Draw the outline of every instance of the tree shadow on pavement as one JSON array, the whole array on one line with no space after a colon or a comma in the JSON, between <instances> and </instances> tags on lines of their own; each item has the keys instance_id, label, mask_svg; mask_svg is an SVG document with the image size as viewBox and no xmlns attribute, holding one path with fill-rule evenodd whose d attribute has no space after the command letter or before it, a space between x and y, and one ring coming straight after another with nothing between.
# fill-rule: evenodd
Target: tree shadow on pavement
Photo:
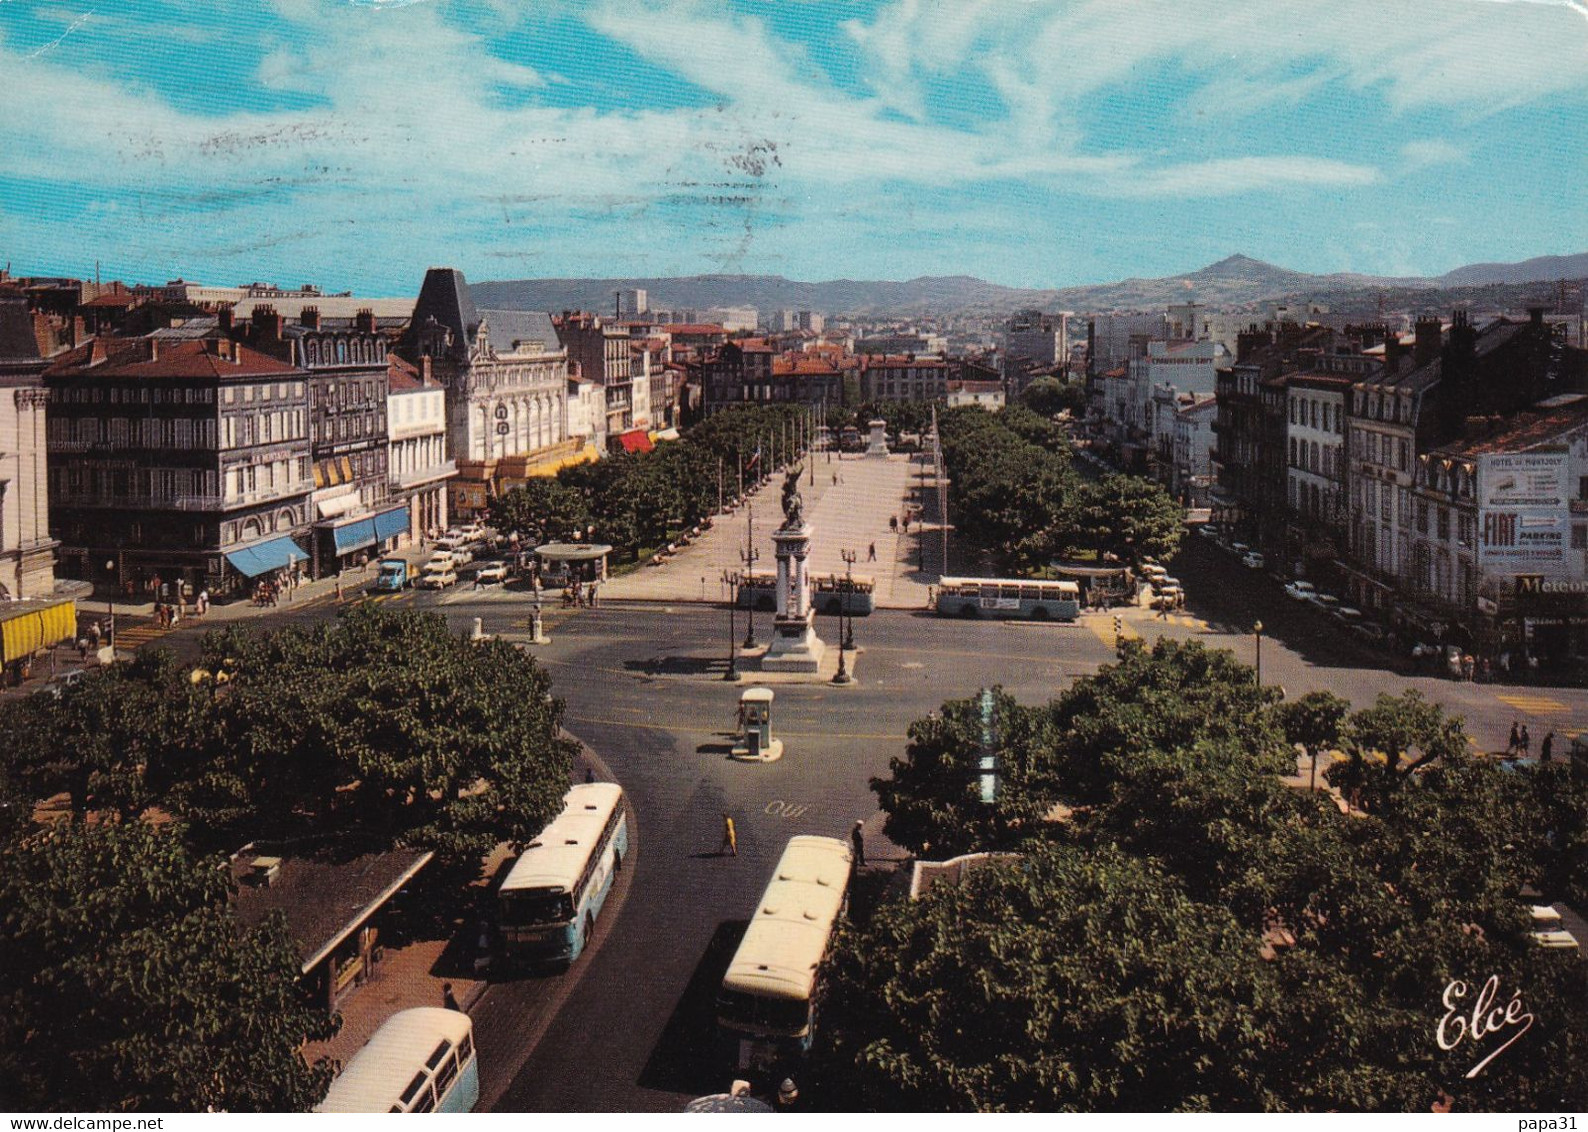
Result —
<instances>
[{"instance_id":1,"label":"tree shadow on pavement","mask_svg":"<svg viewBox=\"0 0 1588 1132\"><path fill-rule=\"evenodd\" d=\"M716 1030L716 996L728 966L749 922L737 919L719 924L641 1072L638 1084L644 1088L697 1096L726 1091L735 1073L729 1058L720 1051Z\"/></svg>"}]
</instances>

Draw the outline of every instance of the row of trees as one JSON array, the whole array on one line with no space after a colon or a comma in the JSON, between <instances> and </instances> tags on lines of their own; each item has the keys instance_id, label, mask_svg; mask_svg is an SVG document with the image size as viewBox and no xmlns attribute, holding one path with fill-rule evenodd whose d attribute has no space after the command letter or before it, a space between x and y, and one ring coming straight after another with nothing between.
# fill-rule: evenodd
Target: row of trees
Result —
<instances>
[{"instance_id":1,"label":"row of trees","mask_svg":"<svg viewBox=\"0 0 1588 1132\"><path fill-rule=\"evenodd\" d=\"M802 406L774 405L741 407L715 414L691 429L680 442L662 444L650 452L618 454L602 460L561 470L555 477L537 478L490 501L490 521L495 528L534 534L545 540L565 540L577 532L613 546L619 556L631 558L668 542L678 531L690 528L739 496L741 473L746 487L764 475L777 463L791 459L810 419Z\"/></svg>"},{"instance_id":2,"label":"row of trees","mask_svg":"<svg viewBox=\"0 0 1588 1132\"><path fill-rule=\"evenodd\" d=\"M527 842L555 815L571 774L573 745L560 734L561 709L544 671L516 649L499 642L472 643L449 632L442 617L360 604L329 625L259 634L236 628L207 636L199 668L180 671L165 652L145 651L131 662L92 671L58 699L37 695L0 706L0 1077L13 1109L286 1111L311 1107L324 1093L330 1070L303 1062L301 1044L333 1034L337 1019L304 1003L296 986L300 958L280 918L246 930L235 917L226 855L248 841L297 840L335 858L402 844L436 849L439 869L455 876L477 870L480 855L500 840ZM36 803L64 794L69 814L47 826L31 820Z\"/></svg>"},{"instance_id":3,"label":"row of trees","mask_svg":"<svg viewBox=\"0 0 1588 1132\"><path fill-rule=\"evenodd\" d=\"M1178 548L1184 513L1158 484L1136 476L1110 475L1098 480L1085 479L1074 468L1064 430L1049 418L1017 403L993 414L978 407L961 407L940 414L940 434L950 477L950 506L956 529L988 554L999 572L1023 574L1056 559L1107 555L1129 565L1147 558L1166 559Z\"/></svg>"},{"instance_id":4,"label":"row of trees","mask_svg":"<svg viewBox=\"0 0 1588 1132\"><path fill-rule=\"evenodd\" d=\"M1470 756L1460 725L1411 691L1355 712L1331 695L1282 704L1228 653L1163 639L1150 651L1130 641L1118 660L1041 707L996 694L998 773L996 800L984 805L976 789L983 720L978 701L955 702L911 727L908 754L875 782L893 841L937 860L976 849L1017 853L914 900L884 905L868 923L844 928L831 956L821 1072L840 1104L887 1110L1426 1110L1437 1101L1469 1109L1581 1108L1588 1099L1588 1023L1579 961L1531 945L1522 885L1580 900L1587 871L1588 784L1560 762L1514 773ZM1441 1044L1435 1036L1452 992L1465 1015L1488 977L1496 977L1501 1009L1516 990L1535 1020L1526 1034L1470 1080L1464 1074L1516 1032ZM1277 775L1293 768L1297 744L1341 749L1364 808L1343 814L1328 794L1286 787Z\"/></svg>"}]
</instances>

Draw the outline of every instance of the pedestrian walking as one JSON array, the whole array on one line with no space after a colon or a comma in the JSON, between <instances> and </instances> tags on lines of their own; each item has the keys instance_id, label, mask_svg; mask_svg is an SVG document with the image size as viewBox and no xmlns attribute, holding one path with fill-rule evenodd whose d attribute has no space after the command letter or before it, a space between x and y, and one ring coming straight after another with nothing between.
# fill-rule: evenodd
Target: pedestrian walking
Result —
<instances>
[{"instance_id":1,"label":"pedestrian walking","mask_svg":"<svg viewBox=\"0 0 1588 1132\"><path fill-rule=\"evenodd\" d=\"M1547 732L1541 744L1540 755L1540 759L1541 763L1546 763L1552 761L1552 756L1554 733L1552 730Z\"/></svg>"},{"instance_id":2,"label":"pedestrian walking","mask_svg":"<svg viewBox=\"0 0 1588 1132\"><path fill-rule=\"evenodd\" d=\"M209 603L209 597L207 589L201 589L197 599L198 616L203 616L207 614Z\"/></svg>"},{"instance_id":3,"label":"pedestrian walking","mask_svg":"<svg viewBox=\"0 0 1588 1132\"><path fill-rule=\"evenodd\" d=\"M853 862L856 868L862 868L866 866L864 843L863 820L856 820L851 830L850 836L853 852Z\"/></svg>"},{"instance_id":4,"label":"pedestrian walking","mask_svg":"<svg viewBox=\"0 0 1588 1132\"><path fill-rule=\"evenodd\" d=\"M80 656L80 661L85 664L89 650L89 640L85 637L79 637L76 642Z\"/></svg>"},{"instance_id":5,"label":"pedestrian walking","mask_svg":"<svg viewBox=\"0 0 1588 1132\"><path fill-rule=\"evenodd\" d=\"M592 768L587 768L585 772L585 776L584 780L587 785L595 782L595 776Z\"/></svg>"},{"instance_id":6,"label":"pedestrian walking","mask_svg":"<svg viewBox=\"0 0 1588 1132\"><path fill-rule=\"evenodd\" d=\"M1508 755L1515 755L1520 746L1519 725L1517 721L1513 720L1510 730L1508 746Z\"/></svg>"},{"instance_id":7,"label":"pedestrian walking","mask_svg":"<svg viewBox=\"0 0 1588 1132\"><path fill-rule=\"evenodd\" d=\"M1530 737L1527 725L1523 723L1520 733L1520 755L1524 758L1528 756L1530 745Z\"/></svg>"},{"instance_id":8,"label":"pedestrian walking","mask_svg":"<svg viewBox=\"0 0 1588 1132\"><path fill-rule=\"evenodd\" d=\"M1170 603L1170 599L1166 596L1161 596L1157 601L1158 616L1160 620L1167 622Z\"/></svg>"},{"instance_id":9,"label":"pedestrian walking","mask_svg":"<svg viewBox=\"0 0 1588 1132\"><path fill-rule=\"evenodd\" d=\"M869 545L868 554L868 562L873 562L877 559L875 543L874 542Z\"/></svg>"},{"instance_id":10,"label":"pedestrian walking","mask_svg":"<svg viewBox=\"0 0 1588 1132\"><path fill-rule=\"evenodd\" d=\"M723 812L723 824L722 841L718 855L728 855L737 856L737 843L735 823L730 814Z\"/></svg>"},{"instance_id":11,"label":"pedestrian walking","mask_svg":"<svg viewBox=\"0 0 1588 1132\"><path fill-rule=\"evenodd\" d=\"M454 993L453 986L450 982L444 982L442 990L443 992L443 1007L448 1010L462 1012L462 1008L457 999Z\"/></svg>"},{"instance_id":12,"label":"pedestrian walking","mask_svg":"<svg viewBox=\"0 0 1588 1132\"><path fill-rule=\"evenodd\" d=\"M89 630L89 639L92 647L96 649L99 647L103 633L100 622L96 620L91 623Z\"/></svg>"}]
</instances>

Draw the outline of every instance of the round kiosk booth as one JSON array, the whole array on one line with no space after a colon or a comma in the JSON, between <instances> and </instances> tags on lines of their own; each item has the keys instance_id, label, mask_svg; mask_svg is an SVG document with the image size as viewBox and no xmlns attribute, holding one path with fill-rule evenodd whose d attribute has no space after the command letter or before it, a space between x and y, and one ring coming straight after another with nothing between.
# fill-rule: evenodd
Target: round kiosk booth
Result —
<instances>
[{"instance_id":1,"label":"round kiosk booth","mask_svg":"<svg viewBox=\"0 0 1588 1132\"><path fill-rule=\"evenodd\" d=\"M607 575L607 558L613 549L610 545L583 543L547 543L535 548L535 553L541 564L541 578L550 583L570 583L574 581L585 583L606 581Z\"/></svg>"}]
</instances>

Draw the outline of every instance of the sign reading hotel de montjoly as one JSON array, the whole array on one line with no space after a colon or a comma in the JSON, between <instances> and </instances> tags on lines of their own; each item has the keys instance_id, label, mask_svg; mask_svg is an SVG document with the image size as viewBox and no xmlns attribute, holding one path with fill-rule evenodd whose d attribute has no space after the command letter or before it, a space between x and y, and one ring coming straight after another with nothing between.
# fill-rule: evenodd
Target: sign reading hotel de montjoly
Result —
<instances>
[{"instance_id":1,"label":"sign reading hotel de montjoly","mask_svg":"<svg viewBox=\"0 0 1588 1132\"><path fill-rule=\"evenodd\" d=\"M1491 453L1479 457L1480 560L1486 568L1560 578L1571 576L1571 560L1566 553L1570 529L1568 481L1569 457L1566 452Z\"/></svg>"}]
</instances>

